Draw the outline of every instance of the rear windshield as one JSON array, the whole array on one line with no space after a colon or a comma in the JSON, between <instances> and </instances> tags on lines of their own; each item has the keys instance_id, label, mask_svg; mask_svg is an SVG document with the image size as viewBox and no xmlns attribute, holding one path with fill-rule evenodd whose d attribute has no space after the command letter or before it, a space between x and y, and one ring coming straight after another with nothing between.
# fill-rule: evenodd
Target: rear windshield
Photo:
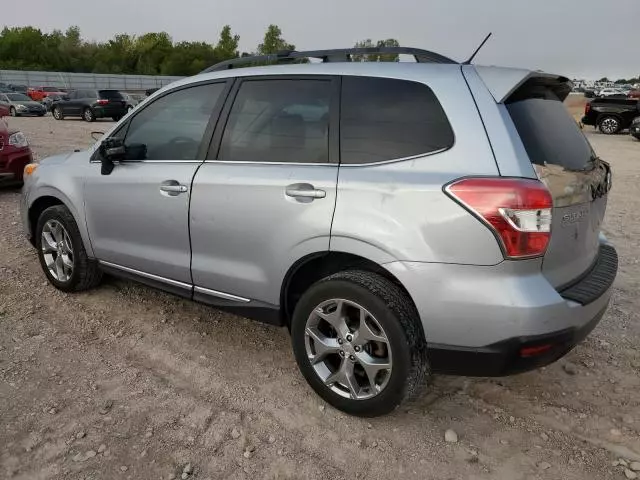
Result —
<instances>
[{"instance_id":1,"label":"rear windshield","mask_svg":"<svg viewBox=\"0 0 640 480\"><path fill-rule=\"evenodd\" d=\"M523 98L520 94L516 100L511 102L507 101L506 107L522 141L532 163L542 165L548 164L561 166L568 170L583 170L589 167L595 155L589 143L576 122L569 114L565 106L553 92L548 89L545 95L535 95L535 98Z\"/></svg>"},{"instance_id":2,"label":"rear windshield","mask_svg":"<svg viewBox=\"0 0 640 480\"><path fill-rule=\"evenodd\" d=\"M105 99L123 99L123 98L122 94L118 91L114 90L101 90L97 93L99 93L99 97Z\"/></svg>"}]
</instances>

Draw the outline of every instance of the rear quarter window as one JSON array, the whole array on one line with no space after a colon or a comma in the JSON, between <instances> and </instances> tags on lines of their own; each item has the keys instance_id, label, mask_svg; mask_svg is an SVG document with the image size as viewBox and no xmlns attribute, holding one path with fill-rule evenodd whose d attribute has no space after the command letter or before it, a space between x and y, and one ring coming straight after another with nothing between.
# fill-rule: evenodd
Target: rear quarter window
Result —
<instances>
[{"instance_id":1,"label":"rear quarter window","mask_svg":"<svg viewBox=\"0 0 640 480\"><path fill-rule=\"evenodd\" d=\"M399 159L442 151L451 147L454 142L454 134L443 108L432 90L424 84L405 80L371 77L360 77L344 76L342 82L340 132L341 164L366 164Z\"/></svg>"}]
</instances>

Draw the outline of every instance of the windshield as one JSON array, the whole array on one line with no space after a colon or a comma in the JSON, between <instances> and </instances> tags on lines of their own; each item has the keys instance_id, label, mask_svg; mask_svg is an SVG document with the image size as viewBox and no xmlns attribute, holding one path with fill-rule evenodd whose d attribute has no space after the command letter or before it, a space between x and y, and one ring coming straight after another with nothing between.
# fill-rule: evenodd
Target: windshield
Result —
<instances>
[{"instance_id":1,"label":"windshield","mask_svg":"<svg viewBox=\"0 0 640 480\"><path fill-rule=\"evenodd\" d=\"M31 101L31 98L23 94L17 93L6 93L7 97L12 101Z\"/></svg>"}]
</instances>

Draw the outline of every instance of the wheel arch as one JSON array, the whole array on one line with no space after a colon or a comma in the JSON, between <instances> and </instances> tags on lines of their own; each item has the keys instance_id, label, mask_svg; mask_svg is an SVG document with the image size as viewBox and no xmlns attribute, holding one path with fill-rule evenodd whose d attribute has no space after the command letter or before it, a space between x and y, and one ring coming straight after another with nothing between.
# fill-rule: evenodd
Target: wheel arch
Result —
<instances>
[{"instance_id":1,"label":"wheel arch","mask_svg":"<svg viewBox=\"0 0 640 480\"><path fill-rule=\"evenodd\" d=\"M44 210L52 206L61 205L67 208L73 217L80 232L85 249L89 257L93 256L93 250L86 231L85 224L81 219L82 218L73 206L73 203L63 194L59 190L52 188L47 188L42 190L37 198L31 202L28 208L28 221L30 242L35 246L35 231L38 219Z\"/></svg>"},{"instance_id":2,"label":"wheel arch","mask_svg":"<svg viewBox=\"0 0 640 480\"><path fill-rule=\"evenodd\" d=\"M296 261L288 270L282 282L280 297L280 308L282 324L290 328L292 315L298 300L313 283L327 276L346 270L362 270L376 273L388 279L400 287L410 300L417 313L417 309L415 303L410 294L400 280L382 265L368 258L348 252L336 251L326 251L308 254Z\"/></svg>"}]
</instances>

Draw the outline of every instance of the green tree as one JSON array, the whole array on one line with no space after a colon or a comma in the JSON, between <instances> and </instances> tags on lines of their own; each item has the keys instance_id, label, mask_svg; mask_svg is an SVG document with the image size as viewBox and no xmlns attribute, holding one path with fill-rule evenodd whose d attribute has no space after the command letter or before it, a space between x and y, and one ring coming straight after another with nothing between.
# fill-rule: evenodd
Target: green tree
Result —
<instances>
[{"instance_id":1,"label":"green tree","mask_svg":"<svg viewBox=\"0 0 640 480\"><path fill-rule=\"evenodd\" d=\"M352 56L352 61L362 62L365 61L371 62L388 61L398 61L398 54L374 54L362 55L358 54ZM384 40L379 40L375 42L370 39L366 39L355 43L354 47L357 48L390 47L395 47L399 46L398 40L392 38Z\"/></svg>"},{"instance_id":2,"label":"green tree","mask_svg":"<svg viewBox=\"0 0 640 480\"><path fill-rule=\"evenodd\" d=\"M258 53L262 55L273 54L283 50L295 50L295 45L289 44L286 40L282 38L282 31L277 25L271 24L268 27L265 33L264 38L262 43L258 45Z\"/></svg>"},{"instance_id":3,"label":"green tree","mask_svg":"<svg viewBox=\"0 0 640 480\"><path fill-rule=\"evenodd\" d=\"M225 25L221 32L219 40L215 48L216 57L221 61L239 57L239 53L238 48L240 37L239 35L232 35L231 28L229 25Z\"/></svg>"}]
</instances>

